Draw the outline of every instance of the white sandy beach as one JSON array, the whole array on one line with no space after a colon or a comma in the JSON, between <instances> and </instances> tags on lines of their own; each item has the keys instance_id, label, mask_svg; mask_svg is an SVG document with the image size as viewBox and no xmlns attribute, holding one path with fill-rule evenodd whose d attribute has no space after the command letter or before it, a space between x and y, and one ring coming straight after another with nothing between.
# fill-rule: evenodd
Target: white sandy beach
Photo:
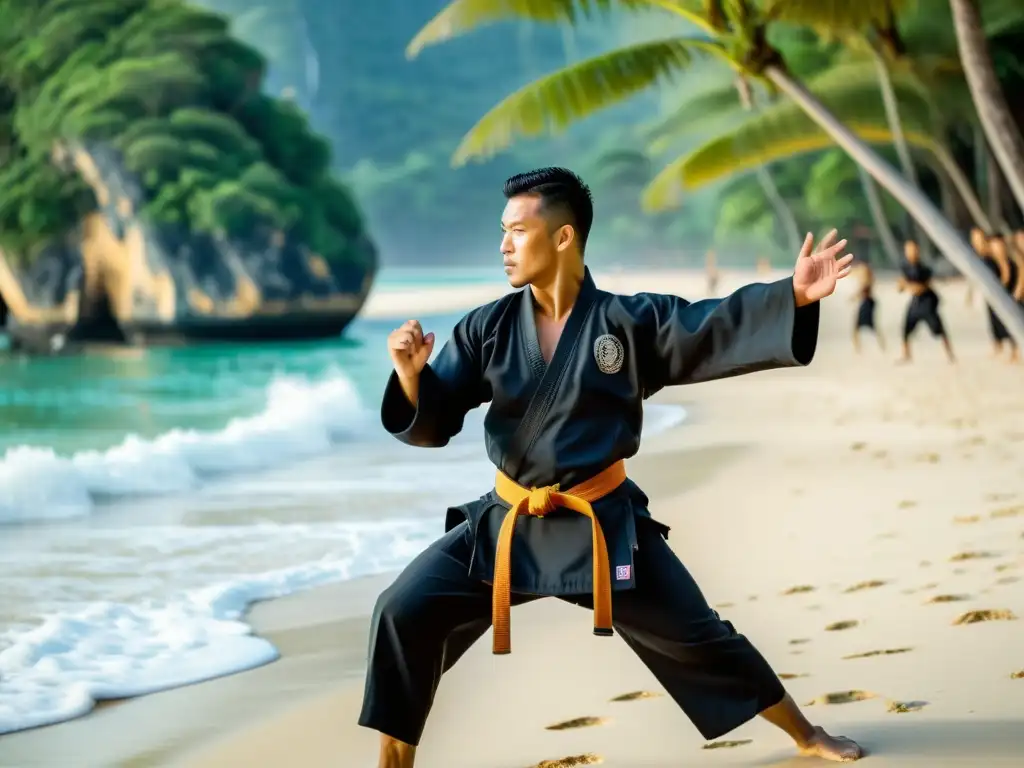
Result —
<instances>
[{"instance_id":1,"label":"white sandy beach","mask_svg":"<svg viewBox=\"0 0 1024 768\"><path fill-rule=\"evenodd\" d=\"M813 720L861 741L870 752L865 765L981 768L1024 765L1024 673L1024 604L1024 369L989 359L984 309L965 306L963 284L940 285L943 313L961 362L948 365L937 343L920 331L913 366L893 365L905 299L886 284L878 288L880 319L890 348L884 356L867 337L860 357L851 353L852 284L826 303L817 358L807 369L778 371L664 392L658 399L685 403L690 415L682 426L648 440L628 471L652 497L652 513L673 527L670 542L721 614L754 640L788 685ZM278 662L251 672L106 707L79 721L0 738L0 767L166 766L197 768L370 768L376 765L377 735L355 725L362 692L361 666L365 653L366 615L388 576L314 590L255 607L250 620L283 654ZM443 680L417 763L423 768L518 768L596 764L618 768L824 765L819 761L795 758L785 737L760 720L725 737L732 742L712 751L621 641L592 636L589 612L550 599L514 611L512 656L493 657L486 637ZM372 295L366 313L375 316L453 311L494 297L468 289L413 297L391 292ZM599 286L624 292L651 290L700 296L704 278L694 273L632 273L597 277ZM596 718L582 727L548 731L547 726L577 718ZM853 691L856 701L827 704L819 697ZM753 276L730 274L722 281L724 291ZM636 690L655 695L625 702L610 699ZM955 623L971 611L983 622ZM578 762L541 762L591 754Z\"/></svg>"}]
</instances>

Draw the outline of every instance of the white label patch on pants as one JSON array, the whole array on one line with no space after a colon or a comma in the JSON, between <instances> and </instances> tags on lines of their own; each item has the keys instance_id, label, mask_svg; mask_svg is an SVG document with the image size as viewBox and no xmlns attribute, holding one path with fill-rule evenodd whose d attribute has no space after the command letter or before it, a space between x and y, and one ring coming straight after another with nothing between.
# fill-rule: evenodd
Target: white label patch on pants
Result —
<instances>
[{"instance_id":1,"label":"white label patch on pants","mask_svg":"<svg viewBox=\"0 0 1024 768\"><path fill-rule=\"evenodd\" d=\"M616 580L630 580L631 566L629 565L619 565L621 566L616 566L615 575Z\"/></svg>"}]
</instances>

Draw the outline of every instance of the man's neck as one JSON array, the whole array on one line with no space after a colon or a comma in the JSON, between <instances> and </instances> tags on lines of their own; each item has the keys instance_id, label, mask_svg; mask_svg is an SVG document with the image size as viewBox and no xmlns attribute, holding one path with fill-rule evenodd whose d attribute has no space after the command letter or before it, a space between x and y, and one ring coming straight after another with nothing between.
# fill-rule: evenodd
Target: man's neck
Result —
<instances>
[{"instance_id":1,"label":"man's neck","mask_svg":"<svg viewBox=\"0 0 1024 768\"><path fill-rule=\"evenodd\" d=\"M584 278L585 272L583 263L557 271L550 280L531 284L530 288L536 303L540 311L544 316L557 322L565 318L571 311L580 292Z\"/></svg>"}]
</instances>

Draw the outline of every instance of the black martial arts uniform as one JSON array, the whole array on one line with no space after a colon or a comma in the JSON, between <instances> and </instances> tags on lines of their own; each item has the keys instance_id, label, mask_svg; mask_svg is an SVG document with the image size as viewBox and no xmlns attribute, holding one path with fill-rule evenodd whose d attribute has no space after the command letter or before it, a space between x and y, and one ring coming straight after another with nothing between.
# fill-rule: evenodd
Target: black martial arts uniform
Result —
<instances>
[{"instance_id":1,"label":"black martial arts uniform","mask_svg":"<svg viewBox=\"0 0 1024 768\"><path fill-rule=\"evenodd\" d=\"M598 290L588 271L549 365L544 361L538 341L532 294L529 287L472 311L455 326L450 339L420 377L418 407L409 405L393 372L382 402L382 425L402 442L419 446L442 446L461 430L466 412L488 401L484 445L493 464L525 488L559 484L564 490L635 454L639 448L644 399L666 386L712 380L768 369L809 364L817 344L819 305L796 309L791 279L743 287L728 297L693 302L658 293L621 296ZM711 609L693 579L666 543L668 528L651 517L644 491L628 480L592 506L605 534L612 575L614 627L708 740L725 734L783 699L785 689L753 645ZM445 535L422 552L378 599L372 619L367 676L360 724L412 745L418 744L440 678L491 625L495 542L508 506L493 490L472 502L448 509ZM543 518L521 517L515 530L512 558L512 605L552 595L588 608L592 603L592 530L588 518L559 509Z\"/></svg>"},{"instance_id":2,"label":"black martial arts uniform","mask_svg":"<svg viewBox=\"0 0 1024 768\"><path fill-rule=\"evenodd\" d=\"M920 262L913 264L905 260L902 265L902 271L904 278L909 282L923 285L927 288L921 293L912 297L908 305L905 317L903 336L904 341L908 341L919 323L925 323L936 338L945 337L945 331L943 323L938 311L940 301L938 295L929 285L933 275L932 270Z\"/></svg>"},{"instance_id":3,"label":"black martial arts uniform","mask_svg":"<svg viewBox=\"0 0 1024 768\"><path fill-rule=\"evenodd\" d=\"M871 286L864 286L861 290L861 300L858 306L855 329L859 330L865 328L875 332L875 322L876 300L873 298Z\"/></svg>"},{"instance_id":4,"label":"black martial arts uniform","mask_svg":"<svg viewBox=\"0 0 1024 768\"><path fill-rule=\"evenodd\" d=\"M1009 333L1002 321L989 305L988 310L990 330L993 340L997 342L1002 342L1010 339ZM994 258L988 256L982 259L984 263L1002 284L999 264ZM1011 279L1009 291L1012 290L1014 283Z\"/></svg>"}]
</instances>

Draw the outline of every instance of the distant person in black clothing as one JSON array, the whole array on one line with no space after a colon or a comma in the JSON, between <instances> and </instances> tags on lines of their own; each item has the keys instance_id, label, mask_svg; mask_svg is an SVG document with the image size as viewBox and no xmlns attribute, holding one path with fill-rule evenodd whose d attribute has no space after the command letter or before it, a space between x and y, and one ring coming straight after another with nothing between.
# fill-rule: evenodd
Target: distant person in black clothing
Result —
<instances>
[{"instance_id":1,"label":"distant person in black clothing","mask_svg":"<svg viewBox=\"0 0 1024 768\"><path fill-rule=\"evenodd\" d=\"M908 240L905 244L905 260L902 265L902 276L898 283L898 291L910 293L911 299L907 308L904 325L901 362L911 362L910 338L920 322L925 323L935 337L940 339L950 363L955 362L955 357L941 318L938 312L939 298L931 286L932 270L920 262L919 248L916 242Z\"/></svg>"},{"instance_id":2,"label":"distant person in black clothing","mask_svg":"<svg viewBox=\"0 0 1024 768\"><path fill-rule=\"evenodd\" d=\"M981 253L983 262L999 281L1002 286L1010 291L1010 286L1016 282L1011 263L1008 254L1005 241L998 235L987 238L985 250ZM992 353L994 357L1000 357L1006 344L1011 347L1011 359L1016 357L1017 349L1004 324L989 304L987 308L989 319L990 333L992 338L993 348Z\"/></svg>"},{"instance_id":3,"label":"distant person in black clothing","mask_svg":"<svg viewBox=\"0 0 1024 768\"><path fill-rule=\"evenodd\" d=\"M857 311L852 340L855 352L859 354L861 350L860 341L860 330L865 329L870 330L875 336L880 349L884 352L885 348L884 338L876 326L875 319L876 301L873 295L873 288L874 276L870 265L865 262L856 267L860 284L857 293L853 296L854 300L860 299Z\"/></svg>"},{"instance_id":4,"label":"distant person in black clothing","mask_svg":"<svg viewBox=\"0 0 1024 768\"><path fill-rule=\"evenodd\" d=\"M984 261L1010 295L1019 300L1018 296L1021 273L1018 255L1015 248L1008 249L1006 241L1000 236L992 236L988 243L988 257ZM989 306L990 325L994 346L993 353L996 357L1001 355L1004 344L1008 346L1010 350L1008 361L1012 363L1019 361L1019 350L1015 340L1011 337L1002 321Z\"/></svg>"}]
</instances>

